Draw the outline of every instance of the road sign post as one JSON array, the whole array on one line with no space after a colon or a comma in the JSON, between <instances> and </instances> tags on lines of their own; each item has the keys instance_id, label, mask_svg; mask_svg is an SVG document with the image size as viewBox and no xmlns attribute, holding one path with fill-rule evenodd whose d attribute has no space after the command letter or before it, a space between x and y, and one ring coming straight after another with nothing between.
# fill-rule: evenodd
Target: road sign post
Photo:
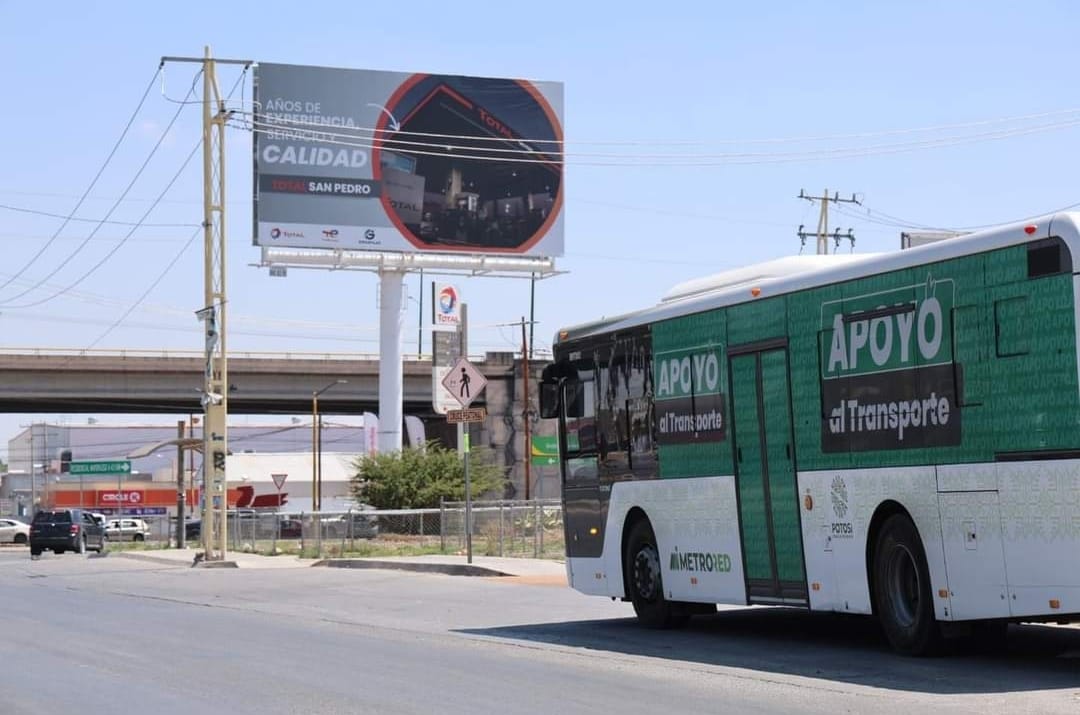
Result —
<instances>
[{"instance_id":1,"label":"road sign post","mask_svg":"<svg viewBox=\"0 0 1080 715\"><path fill-rule=\"evenodd\" d=\"M468 431L465 426L467 422L482 421L487 414L483 409L471 410L467 408L485 388L487 381L483 374L464 357L460 357L452 366L441 382L463 409L459 411L447 411L447 421L458 424L458 445L464 444L463 462L465 497L465 527L467 563L472 564L472 531L471 488L469 470L469 458L470 448ZM451 419L451 412L460 413L454 416L458 419Z\"/></svg>"},{"instance_id":2,"label":"road sign post","mask_svg":"<svg viewBox=\"0 0 1080 715\"><path fill-rule=\"evenodd\" d=\"M280 510L282 502L282 489L286 481L288 473L274 473L271 475L277 491L277 502L275 508L275 518L274 541L272 545L272 549L273 553L277 554L277 541L280 535L281 523L280 514Z\"/></svg>"}]
</instances>

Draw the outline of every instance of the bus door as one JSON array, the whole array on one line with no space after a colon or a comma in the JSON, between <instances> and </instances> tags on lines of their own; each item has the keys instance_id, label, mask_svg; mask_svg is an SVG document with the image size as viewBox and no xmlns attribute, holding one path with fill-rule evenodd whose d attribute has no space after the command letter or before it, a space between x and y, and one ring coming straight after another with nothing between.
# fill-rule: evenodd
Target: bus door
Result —
<instances>
[{"instance_id":1,"label":"bus door","mask_svg":"<svg viewBox=\"0 0 1080 715\"><path fill-rule=\"evenodd\" d=\"M581 361L575 365L574 375L561 382L560 444L564 521L567 555L573 557L600 557L603 547L604 521L601 507L600 480L598 465L599 444L596 414L596 391L595 370L591 362Z\"/></svg>"},{"instance_id":2,"label":"bus door","mask_svg":"<svg viewBox=\"0 0 1080 715\"><path fill-rule=\"evenodd\" d=\"M734 450L742 545L749 603L808 603L798 507L787 347L784 341L729 350L729 374L732 383Z\"/></svg>"}]
</instances>

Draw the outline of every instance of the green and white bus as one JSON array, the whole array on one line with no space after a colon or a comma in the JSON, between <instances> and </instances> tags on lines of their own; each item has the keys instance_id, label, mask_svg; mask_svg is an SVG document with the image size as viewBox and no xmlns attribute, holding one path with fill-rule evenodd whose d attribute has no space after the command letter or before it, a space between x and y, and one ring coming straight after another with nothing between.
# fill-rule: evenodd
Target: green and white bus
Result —
<instances>
[{"instance_id":1,"label":"green and white bus","mask_svg":"<svg viewBox=\"0 0 1080 715\"><path fill-rule=\"evenodd\" d=\"M630 600L641 622L658 628L682 624L691 614L715 610L715 604L781 604L814 610L876 615L896 650L917 655L936 649L944 631L1003 633L1008 621L1080 620L1080 290L1072 257L1080 252L1080 214L1059 214L886 255L790 257L680 285L652 308L559 331L541 386L541 414L558 420L569 580L580 592Z\"/></svg>"}]
</instances>

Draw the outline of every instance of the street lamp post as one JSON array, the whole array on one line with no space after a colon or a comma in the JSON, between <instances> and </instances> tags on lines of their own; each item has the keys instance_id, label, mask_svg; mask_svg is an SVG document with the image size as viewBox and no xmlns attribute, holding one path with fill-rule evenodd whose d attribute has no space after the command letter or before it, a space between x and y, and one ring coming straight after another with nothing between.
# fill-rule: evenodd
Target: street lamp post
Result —
<instances>
[{"instance_id":1,"label":"street lamp post","mask_svg":"<svg viewBox=\"0 0 1080 715\"><path fill-rule=\"evenodd\" d=\"M338 384L345 384L349 381L343 379L338 379L312 393L312 451L313 455L312 474L312 497L313 509L316 513L321 511L321 418L318 407L318 400L319 396Z\"/></svg>"}]
</instances>

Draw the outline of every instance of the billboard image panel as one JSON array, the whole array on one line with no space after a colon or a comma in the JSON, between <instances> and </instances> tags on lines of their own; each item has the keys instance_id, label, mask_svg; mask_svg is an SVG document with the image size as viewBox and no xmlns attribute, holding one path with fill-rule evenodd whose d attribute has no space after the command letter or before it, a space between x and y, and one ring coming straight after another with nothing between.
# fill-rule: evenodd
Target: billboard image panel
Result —
<instances>
[{"instance_id":1,"label":"billboard image panel","mask_svg":"<svg viewBox=\"0 0 1080 715\"><path fill-rule=\"evenodd\" d=\"M558 83L312 67L261 63L256 67L255 160L255 244L261 246L308 247L417 252L455 252L555 256L563 254L562 86Z\"/></svg>"}]
</instances>

